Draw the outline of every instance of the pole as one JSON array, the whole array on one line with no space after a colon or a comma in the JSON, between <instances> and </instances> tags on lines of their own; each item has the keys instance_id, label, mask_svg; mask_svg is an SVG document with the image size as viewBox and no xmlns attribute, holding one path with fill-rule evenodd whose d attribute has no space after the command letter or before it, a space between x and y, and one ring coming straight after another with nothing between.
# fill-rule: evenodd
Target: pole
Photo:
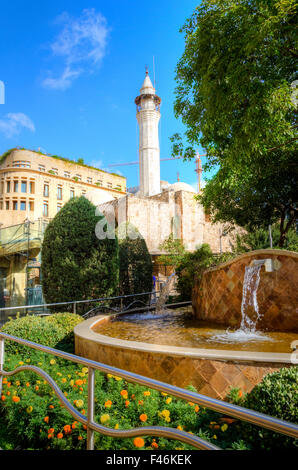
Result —
<instances>
[{"instance_id":1,"label":"pole","mask_svg":"<svg viewBox=\"0 0 298 470\"><path fill-rule=\"evenodd\" d=\"M273 245L272 236L271 225L269 225L269 237L270 243L270 247L271 249Z\"/></svg>"}]
</instances>

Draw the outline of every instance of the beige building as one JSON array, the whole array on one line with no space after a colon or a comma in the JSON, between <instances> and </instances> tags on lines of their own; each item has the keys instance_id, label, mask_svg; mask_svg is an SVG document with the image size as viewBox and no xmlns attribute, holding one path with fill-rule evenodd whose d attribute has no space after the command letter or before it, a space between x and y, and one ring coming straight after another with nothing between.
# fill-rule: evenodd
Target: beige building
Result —
<instances>
[{"instance_id":1,"label":"beige building","mask_svg":"<svg viewBox=\"0 0 298 470\"><path fill-rule=\"evenodd\" d=\"M29 294L35 295L42 292L37 288L40 284L40 250L44 231L47 224L56 214L67 201L74 197L83 195L96 205L109 201L113 201L126 194L126 178L97 169L80 163L27 150L15 149L0 158L0 308L6 305L21 305L28 299ZM27 292L26 285L33 288ZM25 223L26 219L31 224Z\"/></svg>"},{"instance_id":2,"label":"beige building","mask_svg":"<svg viewBox=\"0 0 298 470\"><path fill-rule=\"evenodd\" d=\"M4 227L21 223L27 218L33 221L42 218L47 220L52 218L68 200L76 196L84 195L96 205L119 198L126 193L126 178L91 167L64 159L41 154L33 151L15 149L0 161L0 225Z\"/></svg>"}]
</instances>

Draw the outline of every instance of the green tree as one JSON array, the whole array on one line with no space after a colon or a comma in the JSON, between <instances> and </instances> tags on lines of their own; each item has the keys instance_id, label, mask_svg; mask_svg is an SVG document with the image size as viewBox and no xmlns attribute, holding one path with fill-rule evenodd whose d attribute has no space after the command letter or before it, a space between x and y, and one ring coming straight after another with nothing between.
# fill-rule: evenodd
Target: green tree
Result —
<instances>
[{"instance_id":1,"label":"green tree","mask_svg":"<svg viewBox=\"0 0 298 470\"><path fill-rule=\"evenodd\" d=\"M236 233L235 241L233 245L233 253L241 253L251 251L253 250L266 249L270 248L270 242L269 227L265 228L260 228L256 230L250 231L249 230L241 235ZM288 233L286 242L284 248L291 251L298 251L298 235L295 229L291 229ZM279 243L280 233L278 224L276 224L271 227L272 247L273 249L279 248Z\"/></svg>"},{"instance_id":2,"label":"green tree","mask_svg":"<svg viewBox=\"0 0 298 470\"><path fill-rule=\"evenodd\" d=\"M296 77L297 41L295 26L297 19L297 2L293 0L239 0L204 0L182 29L185 35L185 49L176 69L177 90L174 111L186 126L186 139L189 146L185 149L184 140L178 134L173 137L173 153L188 158L194 157L194 147L201 145L206 149L208 160L205 169L220 168L219 172L203 191L208 195L202 201L206 208L211 207L216 220L233 221L238 224L256 226L280 221L280 247L284 244L287 232L295 223L297 216L297 204L296 187L297 173L295 157L297 134L295 94L293 83Z\"/></svg>"},{"instance_id":3,"label":"green tree","mask_svg":"<svg viewBox=\"0 0 298 470\"><path fill-rule=\"evenodd\" d=\"M152 283L153 279L152 274L152 260L145 241L144 239L136 227L129 223L122 223L117 229L117 234L119 242L119 295L139 294L139 293L152 291ZM145 301L149 299L141 297L137 299Z\"/></svg>"},{"instance_id":4,"label":"green tree","mask_svg":"<svg viewBox=\"0 0 298 470\"><path fill-rule=\"evenodd\" d=\"M95 215L96 207L84 197L72 198L57 214L46 229L42 246L42 283L44 296L47 303L63 302L111 296L117 294L118 282L118 243L117 238L98 239L95 232L97 223L104 217Z\"/></svg>"},{"instance_id":5,"label":"green tree","mask_svg":"<svg viewBox=\"0 0 298 470\"><path fill-rule=\"evenodd\" d=\"M167 266L172 266L174 271L183 258L186 252L186 250L181 239L174 239L173 234L171 234L164 242L160 244L159 249L167 254L160 255L157 261L161 264Z\"/></svg>"}]
</instances>

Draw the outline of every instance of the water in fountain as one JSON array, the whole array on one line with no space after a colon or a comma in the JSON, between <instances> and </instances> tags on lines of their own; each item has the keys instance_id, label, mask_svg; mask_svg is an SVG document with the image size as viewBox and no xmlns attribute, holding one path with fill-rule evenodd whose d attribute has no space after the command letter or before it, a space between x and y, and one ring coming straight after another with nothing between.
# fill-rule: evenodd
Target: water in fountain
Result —
<instances>
[{"instance_id":1,"label":"water in fountain","mask_svg":"<svg viewBox=\"0 0 298 470\"><path fill-rule=\"evenodd\" d=\"M162 288L160 295L156 303L156 307L155 312L158 314L162 313L165 309L164 309L166 302L168 299L175 282L175 272L173 272L168 278L165 284Z\"/></svg>"},{"instance_id":2,"label":"water in fountain","mask_svg":"<svg viewBox=\"0 0 298 470\"><path fill-rule=\"evenodd\" d=\"M214 335L210 339L222 342L240 342L264 340L272 341L273 340L256 329L257 323L260 318L260 316L257 298L257 292L260 280L261 265L256 265L254 266L249 266L245 268L245 274L243 284L243 289L241 309L241 322L239 330L233 331L227 330L224 334Z\"/></svg>"}]
</instances>

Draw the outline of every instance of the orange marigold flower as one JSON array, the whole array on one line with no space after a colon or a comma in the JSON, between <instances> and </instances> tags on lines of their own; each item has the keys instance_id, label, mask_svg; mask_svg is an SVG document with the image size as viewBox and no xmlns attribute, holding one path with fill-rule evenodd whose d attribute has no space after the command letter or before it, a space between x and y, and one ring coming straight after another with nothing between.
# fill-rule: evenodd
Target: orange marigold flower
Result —
<instances>
[{"instance_id":1,"label":"orange marigold flower","mask_svg":"<svg viewBox=\"0 0 298 470\"><path fill-rule=\"evenodd\" d=\"M79 386L83 385L83 380L79 379L75 381L75 384Z\"/></svg>"},{"instance_id":2,"label":"orange marigold flower","mask_svg":"<svg viewBox=\"0 0 298 470\"><path fill-rule=\"evenodd\" d=\"M54 409L54 405L49 405L50 410L51 409Z\"/></svg>"},{"instance_id":3,"label":"orange marigold flower","mask_svg":"<svg viewBox=\"0 0 298 470\"><path fill-rule=\"evenodd\" d=\"M131 399L135 399L135 394L132 394L131 397Z\"/></svg>"},{"instance_id":4,"label":"orange marigold flower","mask_svg":"<svg viewBox=\"0 0 298 470\"><path fill-rule=\"evenodd\" d=\"M243 395L242 391L240 390L239 389L238 396L239 397L241 398Z\"/></svg>"},{"instance_id":5,"label":"orange marigold flower","mask_svg":"<svg viewBox=\"0 0 298 470\"><path fill-rule=\"evenodd\" d=\"M44 418L44 422L48 423L49 421L49 416L47 416Z\"/></svg>"},{"instance_id":6,"label":"orange marigold flower","mask_svg":"<svg viewBox=\"0 0 298 470\"><path fill-rule=\"evenodd\" d=\"M151 395L150 391L147 391L143 392L144 396L150 396Z\"/></svg>"},{"instance_id":7,"label":"orange marigold flower","mask_svg":"<svg viewBox=\"0 0 298 470\"><path fill-rule=\"evenodd\" d=\"M84 423L83 428L84 429L85 429L86 431L87 427Z\"/></svg>"},{"instance_id":8,"label":"orange marigold flower","mask_svg":"<svg viewBox=\"0 0 298 470\"><path fill-rule=\"evenodd\" d=\"M123 398L127 398L128 394L129 393L125 390L122 390L120 393Z\"/></svg>"},{"instance_id":9,"label":"orange marigold flower","mask_svg":"<svg viewBox=\"0 0 298 470\"><path fill-rule=\"evenodd\" d=\"M7 378L4 378L3 380L3 384L7 384Z\"/></svg>"},{"instance_id":10,"label":"orange marigold flower","mask_svg":"<svg viewBox=\"0 0 298 470\"><path fill-rule=\"evenodd\" d=\"M36 392L37 391L39 390L39 386L37 384L35 387Z\"/></svg>"},{"instance_id":11,"label":"orange marigold flower","mask_svg":"<svg viewBox=\"0 0 298 470\"><path fill-rule=\"evenodd\" d=\"M79 422L75 421L73 422L71 427L73 428L71 429L75 429L76 428L76 424L79 424L77 423Z\"/></svg>"},{"instance_id":12,"label":"orange marigold flower","mask_svg":"<svg viewBox=\"0 0 298 470\"><path fill-rule=\"evenodd\" d=\"M63 433L58 433L57 436L58 440L59 439L63 438Z\"/></svg>"},{"instance_id":13,"label":"orange marigold flower","mask_svg":"<svg viewBox=\"0 0 298 470\"><path fill-rule=\"evenodd\" d=\"M78 440L83 440L83 438L80 434L80 436L78 436Z\"/></svg>"},{"instance_id":14,"label":"orange marigold flower","mask_svg":"<svg viewBox=\"0 0 298 470\"><path fill-rule=\"evenodd\" d=\"M106 401L104 406L107 408L110 408L112 405L112 401L110 400L108 400Z\"/></svg>"},{"instance_id":15,"label":"orange marigold flower","mask_svg":"<svg viewBox=\"0 0 298 470\"><path fill-rule=\"evenodd\" d=\"M7 387L10 387L11 386L11 382L7 382Z\"/></svg>"},{"instance_id":16,"label":"orange marigold flower","mask_svg":"<svg viewBox=\"0 0 298 470\"><path fill-rule=\"evenodd\" d=\"M65 425L63 429L64 429L65 434L67 434L71 433L71 426L69 425Z\"/></svg>"},{"instance_id":17,"label":"orange marigold flower","mask_svg":"<svg viewBox=\"0 0 298 470\"><path fill-rule=\"evenodd\" d=\"M138 403L139 405L143 405L144 401L143 403L143 400L139 400Z\"/></svg>"},{"instance_id":18,"label":"orange marigold flower","mask_svg":"<svg viewBox=\"0 0 298 470\"><path fill-rule=\"evenodd\" d=\"M26 384L26 387L30 387L30 383L28 381Z\"/></svg>"},{"instance_id":19,"label":"orange marigold flower","mask_svg":"<svg viewBox=\"0 0 298 470\"><path fill-rule=\"evenodd\" d=\"M2 402L3 400L4 402L6 398L3 394L1 397Z\"/></svg>"},{"instance_id":20,"label":"orange marigold flower","mask_svg":"<svg viewBox=\"0 0 298 470\"><path fill-rule=\"evenodd\" d=\"M13 396L12 398L13 402L17 403L18 402L20 401L20 397L16 396Z\"/></svg>"},{"instance_id":21,"label":"orange marigold flower","mask_svg":"<svg viewBox=\"0 0 298 470\"><path fill-rule=\"evenodd\" d=\"M7 395L9 396L10 395L10 391L7 391Z\"/></svg>"},{"instance_id":22,"label":"orange marigold flower","mask_svg":"<svg viewBox=\"0 0 298 470\"><path fill-rule=\"evenodd\" d=\"M84 409L81 411L83 415L85 415L86 411Z\"/></svg>"},{"instance_id":23,"label":"orange marigold flower","mask_svg":"<svg viewBox=\"0 0 298 470\"><path fill-rule=\"evenodd\" d=\"M198 412L199 411L199 407L197 404L195 407L195 412Z\"/></svg>"},{"instance_id":24,"label":"orange marigold flower","mask_svg":"<svg viewBox=\"0 0 298 470\"><path fill-rule=\"evenodd\" d=\"M145 443L143 438L138 437L134 439L133 442L134 446L138 448L144 447Z\"/></svg>"},{"instance_id":25,"label":"orange marigold flower","mask_svg":"<svg viewBox=\"0 0 298 470\"><path fill-rule=\"evenodd\" d=\"M50 433L48 435L48 439L50 439L54 437L54 434Z\"/></svg>"},{"instance_id":26,"label":"orange marigold flower","mask_svg":"<svg viewBox=\"0 0 298 470\"><path fill-rule=\"evenodd\" d=\"M128 400L126 400L125 403L125 407L128 407L130 405L130 401Z\"/></svg>"},{"instance_id":27,"label":"orange marigold flower","mask_svg":"<svg viewBox=\"0 0 298 470\"><path fill-rule=\"evenodd\" d=\"M140 421L145 422L146 422L148 418L146 414L144 414L144 413L139 416Z\"/></svg>"},{"instance_id":28,"label":"orange marigold flower","mask_svg":"<svg viewBox=\"0 0 298 470\"><path fill-rule=\"evenodd\" d=\"M54 428L50 428L48 431L49 434L53 434L54 432Z\"/></svg>"},{"instance_id":29,"label":"orange marigold flower","mask_svg":"<svg viewBox=\"0 0 298 470\"><path fill-rule=\"evenodd\" d=\"M157 449L158 448L158 444L156 442L152 442L151 447Z\"/></svg>"}]
</instances>

